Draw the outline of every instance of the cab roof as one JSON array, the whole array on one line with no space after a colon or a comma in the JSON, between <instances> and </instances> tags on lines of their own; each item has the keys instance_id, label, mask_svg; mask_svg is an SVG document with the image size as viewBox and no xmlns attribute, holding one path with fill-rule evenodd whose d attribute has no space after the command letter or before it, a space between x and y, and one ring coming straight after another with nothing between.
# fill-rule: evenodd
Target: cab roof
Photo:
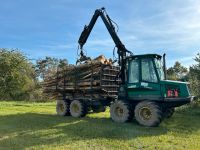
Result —
<instances>
[{"instance_id":1,"label":"cab roof","mask_svg":"<svg viewBox=\"0 0 200 150\"><path fill-rule=\"evenodd\" d=\"M156 58L160 59L163 57L161 55L155 54L144 54L140 55L134 55L126 57L128 58L132 58L133 59L138 58L142 59L140 58Z\"/></svg>"}]
</instances>

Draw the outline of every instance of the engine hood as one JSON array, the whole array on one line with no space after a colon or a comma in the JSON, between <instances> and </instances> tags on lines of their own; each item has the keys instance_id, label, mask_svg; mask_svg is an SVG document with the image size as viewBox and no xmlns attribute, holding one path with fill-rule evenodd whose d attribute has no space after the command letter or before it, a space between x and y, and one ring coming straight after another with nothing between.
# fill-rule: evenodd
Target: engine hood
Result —
<instances>
[{"instance_id":1,"label":"engine hood","mask_svg":"<svg viewBox=\"0 0 200 150\"><path fill-rule=\"evenodd\" d=\"M159 82L161 83L161 85L165 90L165 91L169 88L174 89L178 89L179 93L179 96L182 97L186 97L190 96L190 92L188 86L189 83L187 82L176 81L170 80L163 80Z\"/></svg>"},{"instance_id":2,"label":"engine hood","mask_svg":"<svg viewBox=\"0 0 200 150\"><path fill-rule=\"evenodd\" d=\"M170 84L177 85L184 84L182 85L190 84L188 82L184 82L171 80L162 80L160 81L162 85L162 83L165 84Z\"/></svg>"}]
</instances>

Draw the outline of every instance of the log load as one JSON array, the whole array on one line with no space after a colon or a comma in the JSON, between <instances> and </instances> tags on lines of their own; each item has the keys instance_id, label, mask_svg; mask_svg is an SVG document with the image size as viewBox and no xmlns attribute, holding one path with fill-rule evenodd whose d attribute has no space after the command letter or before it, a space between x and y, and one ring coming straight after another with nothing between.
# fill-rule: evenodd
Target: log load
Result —
<instances>
[{"instance_id":1,"label":"log load","mask_svg":"<svg viewBox=\"0 0 200 150\"><path fill-rule=\"evenodd\" d=\"M63 68L58 68L56 75L49 77L44 81L43 85L44 93L51 95L55 97L59 96L63 97L63 93L68 99L74 99L78 98L79 99L80 97L88 99L96 99L108 97L116 97L120 81L118 77L119 71L119 66L116 66L112 65L112 61L111 59L107 59L102 55L94 59L83 64L75 65L70 65L66 66Z\"/></svg>"}]
</instances>

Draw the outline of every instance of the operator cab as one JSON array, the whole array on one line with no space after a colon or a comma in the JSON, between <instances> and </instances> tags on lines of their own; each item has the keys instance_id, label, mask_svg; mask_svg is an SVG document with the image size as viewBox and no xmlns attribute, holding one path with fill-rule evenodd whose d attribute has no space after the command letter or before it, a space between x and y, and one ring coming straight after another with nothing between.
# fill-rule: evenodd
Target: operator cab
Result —
<instances>
[{"instance_id":1,"label":"operator cab","mask_svg":"<svg viewBox=\"0 0 200 150\"><path fill-rule=\"evenodd\" d=\"M128 83L145 82L151 82L155 83L161 80L164 80L164 71L161 58L163 57L157 54L147 54L145 55L137 55L131 56L127 58L127 65Z\"/></svg>"},{"instance_id":2,"label":"operator cab","mask_svg":"<svg viewBox=\"0 0 200 150\"><path fill-rule=\"evenodd\" d=\"M131 56L127 58L126 72L127 76L126 82L127 87L128 97L132 99L155 99L153 100L162 98L161 97L160 85L160 81L165 80L164 71L162 63L162 56L161 56L157 54L146 54L144 55L137 55Z\"/></svg>"}]
</instances>

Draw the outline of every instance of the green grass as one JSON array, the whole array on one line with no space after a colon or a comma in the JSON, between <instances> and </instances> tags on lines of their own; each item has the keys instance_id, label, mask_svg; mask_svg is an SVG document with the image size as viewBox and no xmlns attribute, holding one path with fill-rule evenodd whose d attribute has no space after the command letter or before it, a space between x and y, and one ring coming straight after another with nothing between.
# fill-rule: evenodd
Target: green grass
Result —
<instances>
[{"instance_id":1,"label":"green grass","mask_svg":"<svg viewBox=\"0 0 200 150\"><path fill-rule=\"evenodd\" d=\"M139 126L134 120L130 123L118 124L120 123L114 123L109 117L109 109L105 113L91 114L88 115L84 118L60 117L55 114L55 103L38 103L16 102L0 102L0 150L9 149L15 149L19 150L26 149L52 149L67 150L72 149L76 150L79 149L83 150L98 149L168 149L200 149L200 107L183 107L177 110L172 118L164 120L159 127L153 128Z\"/></svg>"}]
</instances>

